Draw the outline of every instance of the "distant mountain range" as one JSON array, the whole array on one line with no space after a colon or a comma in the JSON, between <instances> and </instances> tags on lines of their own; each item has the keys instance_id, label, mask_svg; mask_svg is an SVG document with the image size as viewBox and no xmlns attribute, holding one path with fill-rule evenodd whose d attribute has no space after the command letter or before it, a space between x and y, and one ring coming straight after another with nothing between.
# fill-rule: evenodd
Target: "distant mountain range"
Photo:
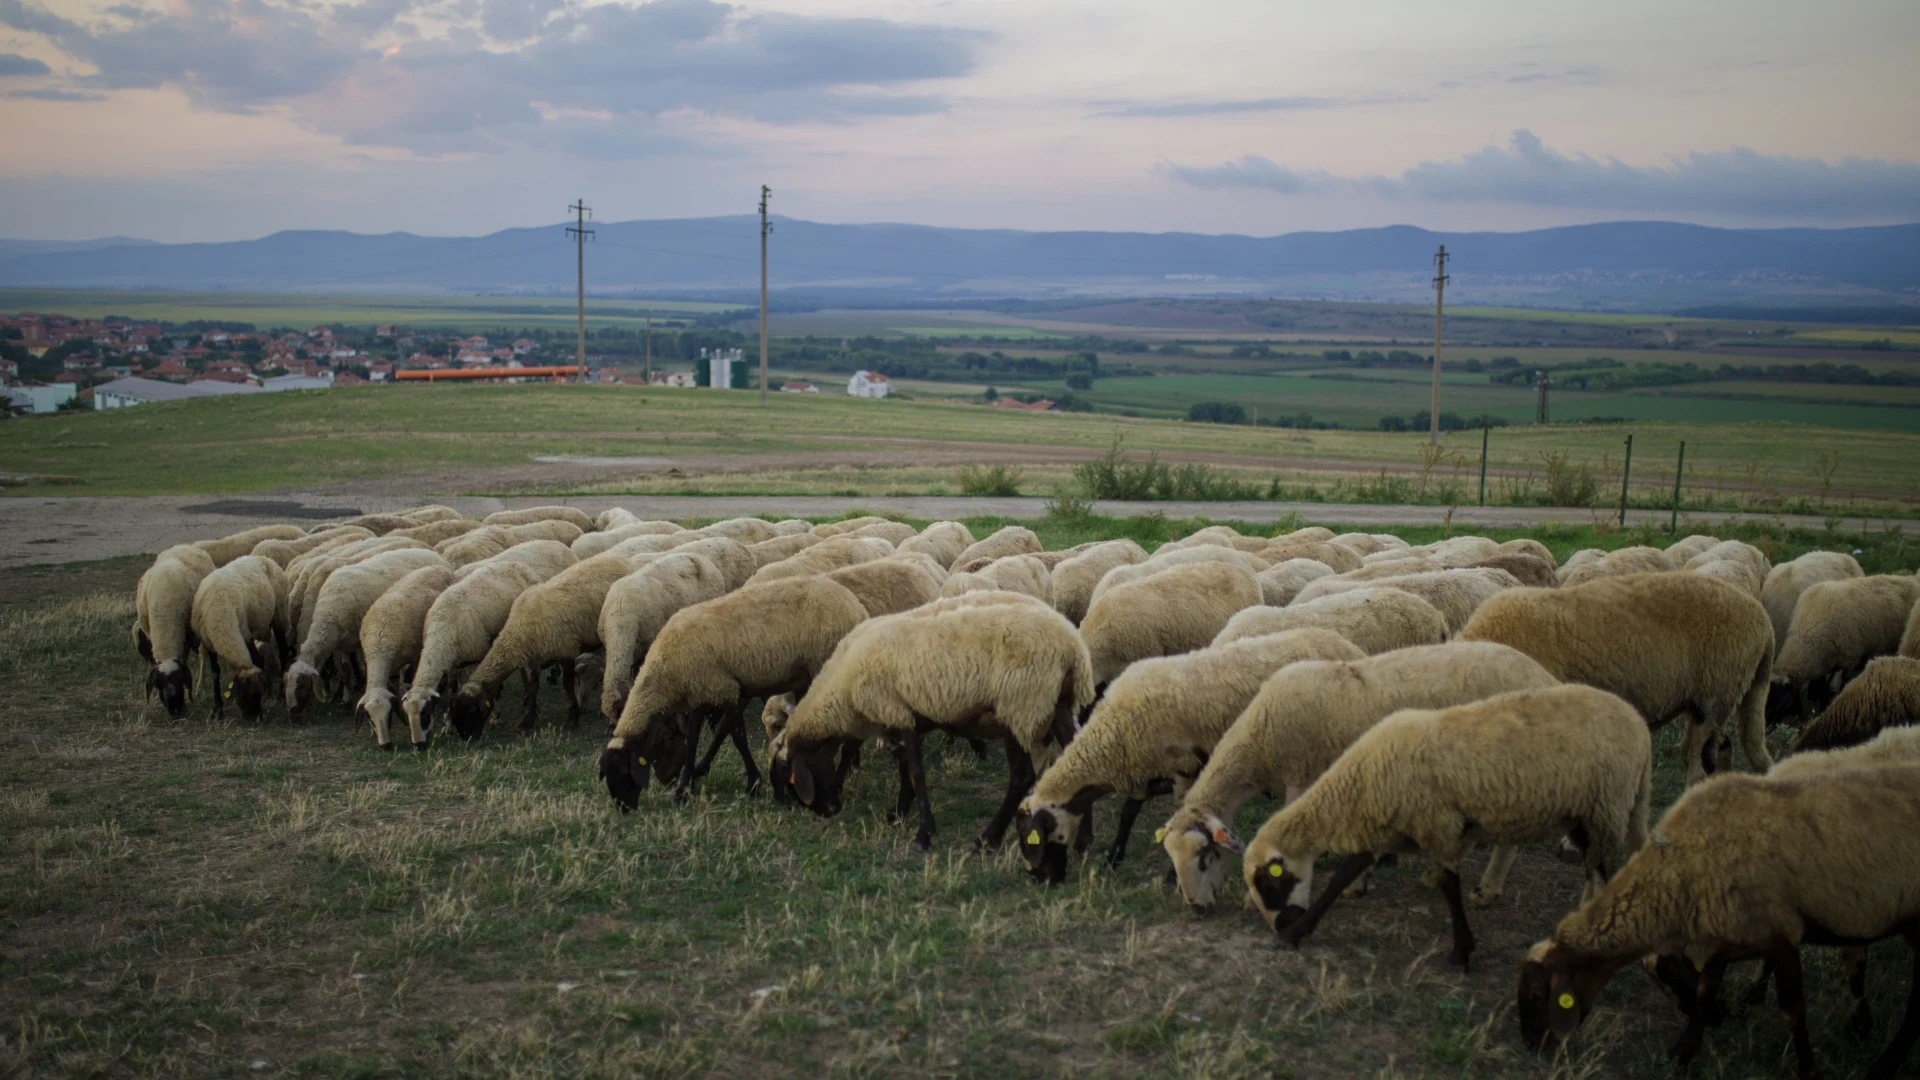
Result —
<instances>
[{"instance_id":1,"label":"distant mountain range","mask_svg":"<svg viewBox=\"0 0 1920 1080\"><path fill-rule=\"evenodd\" d=\"M1449 297L1460 301L1661 310L1715 303L1920 304L1920 224L1843 229L1725 229L1661 222L1620 222L1511 233L1439 233L1409 226L1263 237L1203 234L973 230L895 224L837 225L777 218L771 242L771 286L787 295L849 301L1003 297L1268 295L1363 300L1405 300L1428 294L1434 251L1444 243L1451 257ZM574 250L561 224L461 238L296 230L240 242L165 244L119 238L69 243L0 240L0 286L21 287L568 294L574 286ZM741 217L599 223L587 252L588 288L598 296L653 295L746 299L758 282L758 219Z\"/></svg>"}]
</instances>

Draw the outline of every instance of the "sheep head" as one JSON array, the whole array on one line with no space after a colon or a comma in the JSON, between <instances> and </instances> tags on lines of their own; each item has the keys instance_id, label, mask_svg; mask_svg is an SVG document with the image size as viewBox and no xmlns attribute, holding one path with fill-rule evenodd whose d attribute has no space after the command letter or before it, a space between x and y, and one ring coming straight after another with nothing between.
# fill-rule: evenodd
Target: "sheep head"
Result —
<instances>
[{"instance_id":1,"label":"sheep head","mask_svg":"<svg viewBox=\"0 0 1920 1080\"><path fill-rule=\"evenodd\" d=\"M264 716L267 688L265 674L256 668L235 672L230 693L242 719L259 722Z\"/></svg>"},{"instance_id":2,"label":"sheep head","mask_svg":"<svg viewBox=\"0 0 1920 1080\"><path fill-rule=\"evenodd\" d=\"M1079 816L1069 814L1061 807L1039 803L1034 796L1027 796L1016 817L1016 829L1022 854L1026 860L1029 874L1036 881L1049 886L1061 884L1065 880L1069 841L1077 829Z\"/></svg>"},{"instance_id":3,"label":"sheep head","mask_svg":"<svg viewBox=\"0 0 1920 1080\"><path fill-rule=\"evenodd\" d=\"M407 719L413 747L418 751L425 751L429 746L432 716L441 696L438 691L414 687L408 690L401 698L401 708Z\"/></svg>"},{"instance_id":4,"label":"sheep head","mask_svg":"<svg viewBox=\"0 0 1920 1080\"><path fill-rule=\"evenodd\" d=\"M468 742L475 742L481 737L494 706L494 693L477 683L469 683L462 686L456 694L450 708L450 722L456 732Z\"/></svg>"},{"instance_id":5,"label":"sheep head","mask_svg":"<svg viewBox=\"0 0 1920 1080\"><path fill-rule=\"evenodd\" d=\"M1785 723L1804 723L1810 710L1806 684L1798 681L1775 680L1770 685L1765 707L1766 725L1770 727Z\"/></svg>"},{"instance_id":6,"label":"sheep head","mask_svg":"<svg viewBox=\"0 0 1920 1080\"><path fill-rule=\"evenodd\" d=\"M610 795L624 814L637 808L639 796L650 784L652 766L637 746L627 739L616 737L611 739L600 758L600 775Z\"/></svg>"},{"instance_id":7,"label":"sheep head","mask_svg":"<svg viewBox=\"0 0 1920 1080\"><path fill-rule=\"evenodd\" d=\"M149 696L157 693L168 715L176 720L186 713L190 686L189 674L176 660L168 660L150 669L146 688Z\"/></svg>"},{"instance_id":8,"label":"sheep head","mask_svg":"<svg viewBox=\"0 0 1920 1080\"><path fill-rule=\"evenodd\" d=\"M318 695L320 673L313 665L303 660L293 663L286 671L284 676L285 700L290 713L294 715L302 714Z\"/></svg>"},{"instance_id":9,"label":"sheep head","mask_svg":"<svg viewBox=\"0 0 1920 1080\"><path fill-rule=\"evenodd\" d=\"M783 780L798 802L822 817L833 817L842 807L843 779L835 763L835 740L828 740L811 746L788 745L785 749L784 768L777 766L774 774L776 791Z\"/></svg>"},{"instance_id":10,"label":"sheep head","mask_svg":"<svg viewBox=\"0 0 1920 1080\"><path fill-rule=\"evenodd\" d=\"M1243 853L1244 847L1225 823L1212 813L1201 813L1182 808L1156 835L1170 856L1180 890L1187 903L1201 914L1210 914L1216 909L1224 880L1228 853Z\"/></svg>"},{"instance_id":11,"label":"sheep head","mask_svg":"<svg viewBox=\"0 0 1920 1080\"><path fill-rule=\"evenodd\" d=\"M1601 990L1620 967L1636 958L1630 955L1615 961L1580 955L1549 938L1535 944L1527 953L1518 975L1517 1010L1524 1040L1531 1046L1545 1047L1549 1036L1561 1041L1570 1036L1590 1013Z\"/></svg>"},{"instance_id":12,"label":"sheep head","mask_svg":"<svg viewBox=\"0 0 1920 1080\"><path fill-rule=\"evenodd\" d=\"M1311 896L1313 860L1309 858L1286 858L1276 853L1270 853L1265 857L1254 857L1243 861L1243 871L1249 891L1261 916L1276 932L1282 934L1305 913Z\"/></svg>"},{"instance_id":13,"label":"sheep head","mask_svg":"<svg viewBox=\"0 0 1920 1080\"><path fill-rule=\"evenodd\" d=\"M391 722L395 697L391 691L383 687L370 687L356 704L355 713L358 721L370 726L379 749L390 751L394 748L391 736Z\"/></svg>"}]
</instances>

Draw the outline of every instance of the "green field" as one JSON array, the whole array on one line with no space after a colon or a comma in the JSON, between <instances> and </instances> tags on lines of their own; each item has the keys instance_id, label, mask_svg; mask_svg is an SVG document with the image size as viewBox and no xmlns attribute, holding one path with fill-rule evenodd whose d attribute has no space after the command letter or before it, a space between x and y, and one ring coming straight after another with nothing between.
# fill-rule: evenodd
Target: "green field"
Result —
<instances>
[{"instance_id":1,"label":"green field","mask_svg":"<svg viewBox=\"0 0 1920 1080\"><path fill-rule=\"evenodd\" d=\"M1665 1080L1674 1074L1662 1051L1683 1025L1669 1001L1633 970L1621 974L1558 1061L1522 1046L1511 1009L1515 962L1578 898L1581 874L1541 844L1522 850L1504 898L1471 915L1480 946L1470 975L1447 970L1445 907L1420 885L1417 857L1377 871L1368 896L1340 904L1300 953L1274 951L1271 932L1244 910L1196 918L1162 880L1166 862L1147 836L1171 805L1153 800L1119 869L1077 860L1060 889L1031 885L1011 849L980 855L971 841L1004 786L1004 765L934 738L928 772L940 831L928 856L909 849L910 831L885 820L895 777L873 750L834 820L747 797L733 752L722 755L698 798L681 807L656 785L631 816L616 814L595 777L599 723L566 730L556 687L543 691L543 728L527 736L495 724L477 746L438 738L427 753L380 753L339 702L292 719L276 707L259 726L209 719L204 699L180 722L141 699L142 667L125 638L140 558L15 570L0 580L0 730L11 748L0 762L0 999L7 1010L0 1063L7 1076L586 1077L699 1075L1518 1078L1548 1076ZM1881 1030L1866 1042L1842 1034L1851 1000L1836 950L1807 949L1809 1025L1828 1076L1855 1076L1878 1049L1903 1001L1907 950L1895 940L1872 950L1868 990ZM1708 1034L1702 1076L1779 1076L1786 1029L1772 1006L1739 1010ZM1749 526L1732 531L1782 559L1814 546L1860 550L1869 573L1913 569L1916 553L1879 534L1792 534ZM1033 522L1049 548L1120 532L1151 545L1207 523L1139 518ZM1558 527L1540 535L1556 551L1664 540L1664 535ZM1656 739L1656 810L1680 790L1675 728ZM1250 832L1276 804L1256 799L1239 821ZM1111 798L1095 809L1103 847L1114 825ZM1751 964L1730 978L1729 1001L1745 994ZM1004 522L971 520L980 535Z\"/></svg>"},{"instance_id":2,"label":"green field","mask_svg":"<svg viewBox=\"0 0 1920 1080\"><path fill-rule=\"evenodd\" d=\"M314 294L14 289L0 289L0 312L39 311L96 319L114 315L140 320L179 322L202 320L253 322L258 328L396 324L417 328L456 328L476 331L497 328L562 328L575 326L575 301L571 298L440 296L398 296L382 294ZM705 315L729 309L725 304L612 300L596 298L588 302L587 321L592 328L639 328L646 320Z\"/></svg>"},{"instance_id":3,"label":"green field","mask_svg":"<svg viewBox=\"0 0 1920 1080\"><path fill-rule=\"evenodd\" d=\"M887 330L901 335L927 337L947 337L962 335L980 339L1045 342L1049 340L1065 338L1066 334L1023 327L984 325L959 324L943 326L889 326Z\"/></svg>"}]
</instances>

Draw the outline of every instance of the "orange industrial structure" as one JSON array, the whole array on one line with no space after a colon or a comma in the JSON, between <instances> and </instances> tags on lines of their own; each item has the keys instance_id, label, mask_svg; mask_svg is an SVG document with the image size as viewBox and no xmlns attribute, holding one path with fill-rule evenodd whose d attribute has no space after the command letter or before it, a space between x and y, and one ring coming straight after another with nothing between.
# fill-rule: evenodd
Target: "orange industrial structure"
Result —
<instances>
[{"instance_id":1,"label":"orange industrial structure","mask_svg":"<svg viewBox=\"0 0 1920 1080\"><path fill-rule=\"evenodd\" d=\"M559 366L495 367L452 369L403 370L395 373L395 380L422 380L427 381L514 378L536 378L543 377L555 382L578 376L580 370L574 365Z\"/></svg>"}]
</instances>

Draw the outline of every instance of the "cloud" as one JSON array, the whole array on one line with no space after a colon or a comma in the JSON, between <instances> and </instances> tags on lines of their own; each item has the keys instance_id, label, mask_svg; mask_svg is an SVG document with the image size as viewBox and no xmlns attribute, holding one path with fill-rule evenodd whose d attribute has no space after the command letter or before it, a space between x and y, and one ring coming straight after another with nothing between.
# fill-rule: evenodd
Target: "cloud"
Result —
<instances>
[{"instance_id":1,"label":"cloud","mask_svg":"<svg viewBox=\"0 0 1920 1080\"><path fill-rule=\"evenodd\" d=\"M50 74L50 68L43 61L20 55L0 52L0 77L11 76L40 76Z\"/></svg>"},{"instance_id":2,"label":"cloud","mask_svg":"<svg viewBox=\"0 0 1920 1080\"><path fill-rule=\"evenodd\" d=\"M1410 97L1342 98L1301 96L1238 100L1162 103L1115 101L1092 102L1095 117L1111 117L1177 118L1210 115L1271 112L1312 111L1424 100Z\"/></svg>"},{"instance_id":3,"label":"cloud","mask_svg":"<svg viewBox=\"0 0 1920 1080\"><path fill-rule=\"evenodd\" d=\"M32 99L59 102L92 102L105 100L105 95L96 93L63 90L54 88L12 90L7 97L19 99Z\"/></svg>"},{"instance_id":4,"label":"cloud","mask_svg":"<svg viewBox=\"0 0 1920 1080\"><path fill-rule=\"evenodd\" d=\"M260 0L170 0L164 10L119 6L98 24L82 26L20 0L0 0L0 24L42 35L64 52L98 70L80 83L101 90L178 86L199 108L236 113L286 106L307 125L352 143L445 153L588 139L595 117L604 128L603 153L624 138L656 132L661 115L684 111L776 123L847 122L864 117L941 111L946 101L914 84L968 74L990 36L980 32L886 20L751 12L714 0L590 3L579 0L481 0L414 10L427 0L369 0L352 6L282 5ZM450 21L444 29L423 37L413 23ZM568 116L567 131L540 132L558 114ZM629 143L628 157L652 153L645 140Z\"/></svg>"},{"instance_id":5,"label":"cloud","mask_svg":"<svg viewBox=\"0 0 1920 1080\"><path fill-rule=\"evenodd\" d=\"M1452 160L1420 163L1395 176L1338 177L1324 172L1295 170L1253 153L1212 167L1164 163L1158 171L1182 183L1205 188L1249 188L1289 195L1358 192L1394 200L1442 203L1492 203L1672 215L1706 214L1766 219L1855 220L1920 217L1920 163L1851 157L1834 164L1814 158L1764 154L1747 148L1691 153L1657 166L1633 166L1614 158L1562 153L1547 146L1529 130L1516 130L1505 147L1489 146Z\"/></svg>"}]
</instances>

